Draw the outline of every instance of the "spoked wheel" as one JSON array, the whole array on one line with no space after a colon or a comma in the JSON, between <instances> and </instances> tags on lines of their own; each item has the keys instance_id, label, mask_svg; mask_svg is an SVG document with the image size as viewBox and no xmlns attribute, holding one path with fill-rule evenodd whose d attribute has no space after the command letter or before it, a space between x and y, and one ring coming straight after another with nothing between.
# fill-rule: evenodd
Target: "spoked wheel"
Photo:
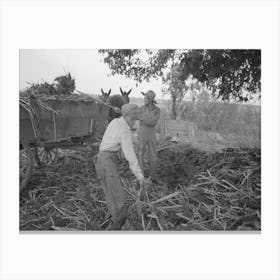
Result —
<instances>
[{"instance_id":1,"label":"spoked wheel","mask_svg":"<svg viewBox=\"0 0 280 280\"><path fill-rule=\"evenodd\" d=\"M49 165L54 162L57 157L58 153L58 149L56 148L39 147L35 147L34 151L34 155L36 163L39 165Z\"/></svg>"},{"instance_id":2,"label":"spoked wheel","mask_svg":"<svg viewBox=\"0 0 280 280\"><path fill-rule=\"evenodd\" d=\"M30 147L28 143L21 143L20 154L20 191L22 191L27 185L30 179L33 165L33 160L32 153Z\"/></svg>"}]
</instances>

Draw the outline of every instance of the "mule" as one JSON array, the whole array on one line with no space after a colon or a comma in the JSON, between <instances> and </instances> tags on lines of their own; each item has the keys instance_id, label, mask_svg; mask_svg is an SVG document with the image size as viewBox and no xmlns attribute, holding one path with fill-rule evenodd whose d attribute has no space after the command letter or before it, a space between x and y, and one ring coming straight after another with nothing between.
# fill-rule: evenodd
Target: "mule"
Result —
<instances>
[{"instance_id":1,"label":"mule","mask_svg":"<svg viewBox=\"0 0 280 280\"><path fill-rule=\"evenodd\" d=\"M102 96L101 94L100 99L104 102L106 102L111 93L111 88L108 92L104 92L102 88L101 89Z\"/></svg>"},{"instance_id":2,"label":"mule","mask_svg":"<svg viewBox=\"0 0 280 280\"><path fill-rule=\"evenodd\" d=\"M105 102L110 105L118 108L121 109L121 107L125 104L129 103L129 96L127 96L131 93L132 89L131 89L128 91L127 92L122 90L121 86L120 89L121 95L119 94L117 94L110 96L111 92L111 88L107 93L102 90L101 88L102 96L100 97L103 102ZM114 119L121 116L121 113L119 113L115 111L112 109L109 110L108 122L109 122Z\"/></svg>"}]
</instances>

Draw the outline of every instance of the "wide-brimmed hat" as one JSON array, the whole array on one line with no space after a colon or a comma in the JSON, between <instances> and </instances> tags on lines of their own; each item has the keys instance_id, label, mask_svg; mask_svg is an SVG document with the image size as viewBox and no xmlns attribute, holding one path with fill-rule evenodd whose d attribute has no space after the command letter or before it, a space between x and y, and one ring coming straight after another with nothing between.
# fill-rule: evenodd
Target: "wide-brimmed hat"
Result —
<instances>
[{"instance_id":1,"label":"wide-brimmed hat","mask_svg":"<svg viewBox=\"0 0 280 280\"><path fill-rule=\"evenodd\" d=\"M140 119L139 112L139 106L135 104L129 103L123 105L121 111L122 109L122 115L125 116L130 116L136 119Z\"/></svg>"},{"instance_id":2,"label":"wide-brimmed hat","mask_svg":"<svg viewBox=\"0 0 280 280\"><path fill-rule=\"evenodd\" d=\"M157 104L157 102L155 100L156 95L154 91L150 90L149 89L146 93L142 92L141 91L142 95L143 95L148 97L153 103Z\"/></svg>"}]
</instances>

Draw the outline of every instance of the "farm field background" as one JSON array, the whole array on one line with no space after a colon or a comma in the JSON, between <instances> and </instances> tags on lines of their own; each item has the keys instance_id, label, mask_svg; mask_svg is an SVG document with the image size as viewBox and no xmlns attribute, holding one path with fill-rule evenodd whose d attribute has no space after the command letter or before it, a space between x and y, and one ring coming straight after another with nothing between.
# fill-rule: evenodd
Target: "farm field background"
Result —
<instances>
[{"instance_id":1,"label":"farm field background","mask_svg":"<svg viewBox=\"0 0 280 280\"><path fill-rule=\"evenodd\" d=\"M249 105L230 103L206 102L207 103L199 102L194 103L183 101L178 107L178 117L175 121L170 118L170 112L171 104L166 100L159 100L157 105L161 110L161 116L157 128L158 138L163 138L166 136L178 137L180 142L191 144L194 147L202 150L213 151L229 147L238 147L261 148L261 105ZM131 98L130 102L142 106L144 100L140 98Z\"/></svg>"}]
</instances>

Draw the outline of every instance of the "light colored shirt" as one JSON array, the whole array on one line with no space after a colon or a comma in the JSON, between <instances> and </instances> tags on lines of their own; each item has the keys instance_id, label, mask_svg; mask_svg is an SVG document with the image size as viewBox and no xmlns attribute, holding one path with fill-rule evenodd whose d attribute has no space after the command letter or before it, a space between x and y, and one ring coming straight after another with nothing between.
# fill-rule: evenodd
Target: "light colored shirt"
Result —
<instances>
[{"instance_id":1,"label":"light colored shirt","mask_svg":"<svg viewBox=\"0 0 280 280\"><path fill-rule=\"evenodd\" d=\"M111 121L108 126L104 134L99 150L102 151L122 151L124 156L128 162L131 170L136 177L136 178L140 180L144 178L143 174L140 168L133 146L133 134L130 127L124 118L120 117L121 118L116 118Z\"/></svg>"}]
</instances>

